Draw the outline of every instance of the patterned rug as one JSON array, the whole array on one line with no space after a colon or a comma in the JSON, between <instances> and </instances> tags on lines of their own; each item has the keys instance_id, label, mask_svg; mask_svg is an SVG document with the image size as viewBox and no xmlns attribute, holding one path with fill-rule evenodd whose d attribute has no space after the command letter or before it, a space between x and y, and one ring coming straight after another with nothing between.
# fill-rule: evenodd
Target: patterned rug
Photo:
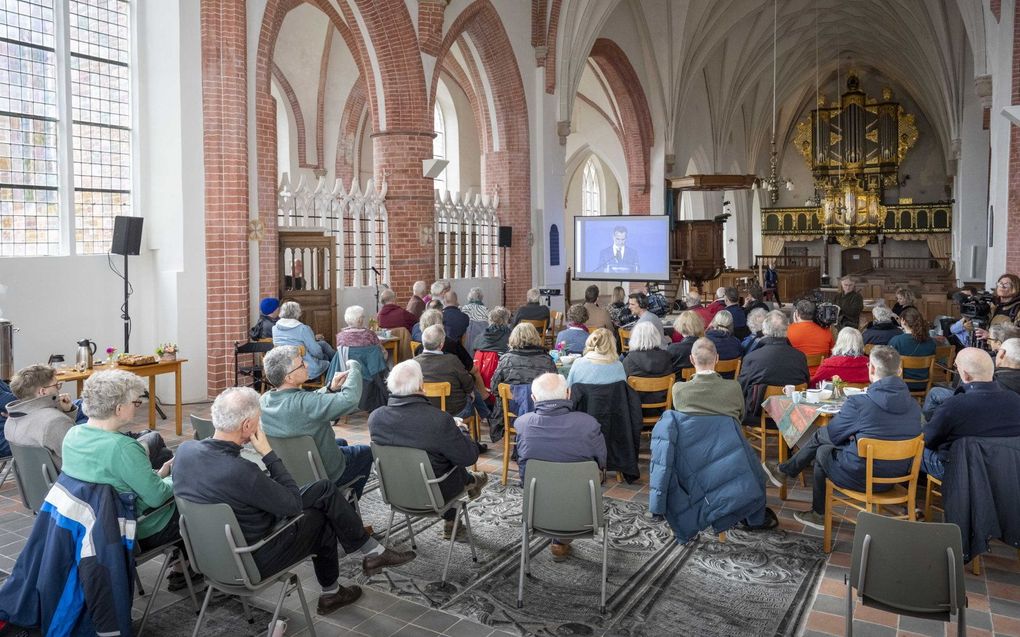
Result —
<instances>
[{"instance_id":1,"label":"patterned rug","mask_svg":"<svg viewBox=\"0 0 1020 637\"><path fill-rule=\"evenodd\" d=\"M238 598L215 593L207 609L201 632L201 636L242 637L252 637L265 635L273 613L255 606L249 606L253 622L249 623L245 618L243 607ZM185 598L166 607L151 613L145 627L145 633L169 637L191 635L197 618L191 599ZM314 600L311 600L312 610L314 619ZM202 602L201 595L198 603Z\"/></svg>"},{"instance_id":2,"label":"patterned rug","mask_svg":"<svg viewBox=\"0 0 1020 637\"><path fill-rule=\"evenodd\" d=\"M521 530L521 488L512 485L504 488L492 479L480 498L469 507L479 562L473 563L467 542L456 542L445 587L439 582L450 542L442 540L442 522L436 519L420 519L413 524L419 557L401 568L388 570L365 581L360 575L360 557L342 561L342 578L357 579L372 587L522 636L607 635L787 636L795 634L825 561L817 539L777 531L761 533L729 532L724 543L708 533L685 545L676 545L667 523L647 518L645 505L605 498L610 532L606 615L598 614L602 540L575 540L572 558L559 564L552 561L546 538L531 539L531 576L525 579L524 608L516 609ZM375 490L361 500L362 517L382 535L390 512ZM393 544L403 549L411 547L407 530L399 516L394 525Z\"/></svg>"}]
</instances>

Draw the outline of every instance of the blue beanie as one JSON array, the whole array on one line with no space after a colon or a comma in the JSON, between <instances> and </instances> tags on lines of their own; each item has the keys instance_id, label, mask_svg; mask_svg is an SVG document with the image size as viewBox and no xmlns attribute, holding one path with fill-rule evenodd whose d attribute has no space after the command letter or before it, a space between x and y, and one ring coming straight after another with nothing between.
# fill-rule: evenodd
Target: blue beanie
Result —
<instances>
[{"instance_id":1,"label":"blue beanie","mask_svg":"<svg viewBox=\"0 0 1020 637\"><path fill-rule=\"evenodd\" d=\"M260 305L260 309L261 313L267 315L271 314L279 308L280 304L278 299L272 297L268 297L261 300Z\"/></svg>"}]
</instances>

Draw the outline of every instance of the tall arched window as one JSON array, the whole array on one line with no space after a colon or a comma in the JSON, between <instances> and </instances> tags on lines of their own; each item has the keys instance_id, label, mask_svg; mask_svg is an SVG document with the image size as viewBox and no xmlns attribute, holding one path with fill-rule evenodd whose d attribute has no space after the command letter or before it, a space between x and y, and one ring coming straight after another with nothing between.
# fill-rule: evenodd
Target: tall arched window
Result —
<instances>
[{"instance_id":1,"label":"tall arched window","mask_svg":"<svg viewBox=\"0 0 1020 637\"><path fill-rule=\"evenodd\" d=\"M601 195L601 188L595 163L594 157L590 157L586 162L583 170L582 185L582 216L597 216L602 214Z\"/></svg>"},{"instance_id":2,"label":"tall arched window","mask_svg":"<svg viewBox=\"0 0 1020 637\"><path fill-rule=\"evenodd\" d=\"M434 128L435 136L433 142L433 157L436 159L447 159L445 124L443 113L438 101L434 107ZM445 169L441 174L434 179L434 188L444 191L448 189Z\"/></svg>"}]
</instances>

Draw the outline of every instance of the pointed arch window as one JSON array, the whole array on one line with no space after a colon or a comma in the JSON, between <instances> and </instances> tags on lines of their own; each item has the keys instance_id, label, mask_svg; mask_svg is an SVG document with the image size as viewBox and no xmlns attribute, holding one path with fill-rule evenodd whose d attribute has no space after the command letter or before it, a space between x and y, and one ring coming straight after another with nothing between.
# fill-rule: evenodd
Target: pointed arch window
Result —
<instances>
[{"instance_id":1,"label":"pointed arch window","mask_svg":"<svg viewBox=\"0 0 1020 637\"><path fill-rule=\"evenodd\" d=\"M437 101L434 107L434 128L435 136L433 142L433 157L436 159L447 159L446 130L444 115L441 107ZM448 190L446 173L445 169L440 175L434 178L434 188L443 191Z\"/></svg>"},{"instance_id":2,"label":"pointed arch window","mask_svg":"<svg viewBox=\"0 0 1020 637\"><path fill-rule=\"evenodd\" d=\"M584 166L582 177L582 216L598 216L602 214L602 205L601 186L597 169L595 163L594 157L590 157L587 161Z\"/></svg>"}]
</instances>

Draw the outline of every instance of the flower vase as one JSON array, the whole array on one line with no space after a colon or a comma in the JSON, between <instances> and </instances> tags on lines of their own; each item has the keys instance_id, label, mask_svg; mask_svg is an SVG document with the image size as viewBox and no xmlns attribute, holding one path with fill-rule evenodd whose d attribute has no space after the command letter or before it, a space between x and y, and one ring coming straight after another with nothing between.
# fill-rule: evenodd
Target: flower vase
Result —
<instances>
[{"instance_id":1,"label":"flower vase","mask_svg":"<svg viewBox=\"0 0 1020 637\"><path fill-rule=\"evenodd\" d=\"M171 352L169 353L165 353L161 354L160 358L160 362L171 362L176 361L177 357L176 352Z\"/></svg>"}]
</instances>

